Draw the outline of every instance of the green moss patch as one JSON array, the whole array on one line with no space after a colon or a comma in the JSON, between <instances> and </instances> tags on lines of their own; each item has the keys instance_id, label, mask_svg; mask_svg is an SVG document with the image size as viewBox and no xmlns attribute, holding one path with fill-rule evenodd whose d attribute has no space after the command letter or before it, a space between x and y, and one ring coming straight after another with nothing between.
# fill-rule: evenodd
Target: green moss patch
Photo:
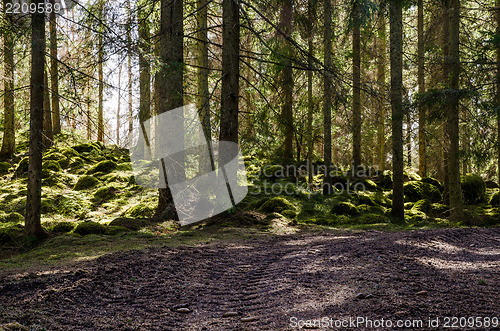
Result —
<instances>
[{"instance_id":1,"label":"green moss patch","mask_svg":"<svg viewBox=\"0 0 500 331\"><path fill-rule=\"evenodd\" d=\"M404 193L407 201L415 202L419 200L425 199L434 202L439 202L443 199L441 193L437 187L431 184L419 181L411 181L404 184Z\"/></svg>"},{"instance_id":2,"label":"green moss patch","mask_svg":"<svg viewBox=\"0 0 500 331\"><path fill-rule=\"evenodd\" d=\"M74 187L75 188L73 189L77 191L90 189L96 187L100 182L98 179L93 176L87 175L85 175L80 177Z\"/></svg>"},{"instance_id":3,"label":"green moss patch","mask_svg":"<svg viewBox=\"0 0 500 331\"><path fill-rule=\"evenodd\" d=\"M60 234L61 233L67 233L72 231L75 227L75 223L67 221L63 221L58 223L52 227L51 232L54 233Z\"/></svg>"},{"instance_id":4,"label":"green moss patch","mask_svg":"<svg viewBox=\"0 0 500 331\"><path fill-rule=\"evenodd\" d=\"M94 194L92 201L95 203L101 203L109 201L115 198L116 196L117 189L115 187L111 186L106 186L108 187L103 187L98 189Z\"/></svg>"},{"instance_id":5,"label":"green moss patch","mask_svg":"<svg viewBox=\"0 0 500 331\"><path fill-rule=\"evenodd\" d=\"M93 234L104 234L106 231L106 227L102 224L95 222L92 221L88 222L84 222L77 225L73 232L79 234L83 236Z\"/></svg>"},{"instance_id":6,"label":"green moss patch","mask_svg":"<svg viewBox=\"0 0 500 331\"><path fill-rule=\"evenodd\" d=\"M125 212L124 216L131 217L137 217L141 218L143 217L148 218L152 217L156 209L156 206L151 204L139 204L137 205L132 207L128 210Z\"/></svg>"},{"instance_id":7,"label":"green moss patch","mask_svg":"<svg viewBox=\"0 0 500 331\"><path fill-rule=\"evenodd\" d=\"M105 234L108 235L112 235L112 236L116 235L130 231L128 228L120 226L107 226L106 229Z\"/></svg>"},{"instance_id":8,"label":"green moss patch","mask_svg":"<svg viewBox=\"0 0 500 331\"><path fill-rule=\"evenodd\" d=\"M390 219L384 215L369 213L367 214L362 215L357 219L357 223L362 224L373 224L386 223L390 223Z\"/></svg>"},{"instance_id":9,"label":"green moss patch","mask_svg":"<svg viewBox=\"0 0 500 331\"><path fill-rule=\"evenodd\" d=\"M90 175L98 173L107 174L111 172L116 169L117 169L117 165L116 162L109 160L104 160L91 167L85 174Z\"/></svg>"},{"instance_id":10,"label":"green moss patch","mask_svg":"<svg viewBox=\"0 0 500 331\"><path fill-rule=\"evenodd\" d=\"M349 202L345 202L341 201L343 202L339 202L332 207L330 211L332 214L343 215L347 215L356 216L360 214L360 213L357 207L353 204Z\"/></svg>"},{"instance_id":11,"label":"green moss patch","mask_svg":"<svg viewBox=\"0 0 500 331\"><path fill-rule=\"evenodd\" d=\"M147 225L147 221L144 219L131 218L123 217L122 217L114 219L111 223L110 221L109 226L120 227L122 227L131 230L137 231L143 228Z\"/></svg>"},{"instance_id":12,"label":"green moss patch","mask_svg":"<svg viewBox=\"0 0 500 331\"><path fill-rule=\"evenodd\" d=\"M60 172L62 171L62 167L60 165L58 161L52 160L48 160L42 163L42 171L53 170L51 171Z\"/></svg>"},{"instance_id":13,"label":"green moss patch","mask_svg":"<svg viewBox=\"0 0 500 331\"><path fill-rule=\"evenodd\" d=\"M484 181L480 175L474 174L468 174L461 177L461 183L462 193L466 204L473 204L477 203L484 202L486 198L486 186Z\"/></svg>"},{"instance_id":14,"label":"green moss patch","mask_svg":"<svg viewBox=\"0 0 500 331\"><path fill-rule=\"evenodd\" d=\"M264 212L269 213L275 212L280 213L285 210L291 210L296 211L296 207L290 202L286 199L282 197L274 197L269 199L264 203L261 205L260 210Z\"/></svg>"}]
</instances>

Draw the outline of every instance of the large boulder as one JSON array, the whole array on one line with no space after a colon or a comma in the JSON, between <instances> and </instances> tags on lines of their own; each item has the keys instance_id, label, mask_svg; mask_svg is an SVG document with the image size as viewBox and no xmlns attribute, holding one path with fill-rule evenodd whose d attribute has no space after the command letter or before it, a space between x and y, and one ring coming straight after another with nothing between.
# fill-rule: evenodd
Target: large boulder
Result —
<instances>
[{"instance_id":1,"label":"large boulder","mask_svg":"<svg viewBox=\"0 0 500 331\"><path fill-rule=\"evenodd\" d=\"M477 203L484 202L486 198L486 186L484 181L480 175L474 174L468 174L461 177L461 185L463 197L466 204L473 204Z\"/></svg>"},{"instance_id":2,"label":"large boulder","mask_svg":"<svg viewBox=\"0 0 500 331\"><path fill-rule=\"evenodd\" d=\"M405 200L408 201L415 202L424 199L428 200L432 202L439 202L443 199L441 193L437 187L429 183L424 182L420 181L410 181L404 184L404 188Z\"/></svg>"}]
</instances>

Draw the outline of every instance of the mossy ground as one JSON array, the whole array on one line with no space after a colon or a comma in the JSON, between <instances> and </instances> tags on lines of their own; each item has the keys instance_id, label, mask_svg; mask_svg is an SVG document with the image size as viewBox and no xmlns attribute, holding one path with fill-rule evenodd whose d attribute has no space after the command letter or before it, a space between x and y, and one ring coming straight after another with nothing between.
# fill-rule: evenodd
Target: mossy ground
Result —
<instances>
[{"instance_id":1,"label":"mossy ground","mask_svg":"<svg viewBox=\"0 0 500 331\"><path fill-rule=\"evenodd\" d=\"M392 194L390 190L392 179L390 171L364 179L339 176L338 180L351 181L344 187L352 189L355 183L362 183L366 191L352 192L335 191L331 196L324 197L321 193L322 174L314 174L312 183L307 183L307 176L288 174L281 165L271 165L267 170L272 176L263 175L262 169L271 162L254 157L244 157L250 183L248 196L237 206L238 213L226 213L215 221L208 221L188 229L179 227L174 221L157 224L141 220L153 216L157 201L157 190L144 188L135 185L128 152L113 146L105 147L100 144L74 140L70 145L68 137L62 137L57 145L44 153L44 174L42 194L42 225L49 234L49 239L34 249L0 263L18 265L22 259L34 260L38 257L48 256L48 260L73 260L103 254L110 251L139 248L150 245L172 244L208 240L216 240L222 235L239 236L256 235L260 233L288 233L302 228L312 232L316 229L337 228L358 230L375 229L394 231L413 229L468 226L499 226L499 188L486 188L477 176L464 176L462 187L471 190L465 192L465 201L475 201L476 205L465 206L466 219L459 224L446 220L448 207L442 203L442 185L433 178L421 178L409 173L407 185L412 187L410 194L414 201L405 203L405 223L397 222L390 214ZM20 144L17 157L2 165L3 171L7 171L0 188L0 248L10 248L4 255L24 250L22 238L24 209L26 201L27 170L26 145ZM98 224L95 231L79 231L89 224ZM87 184L78 187L78 182ZM309 184L316 189L310 191Z\"/></svg>"}]
</instances>

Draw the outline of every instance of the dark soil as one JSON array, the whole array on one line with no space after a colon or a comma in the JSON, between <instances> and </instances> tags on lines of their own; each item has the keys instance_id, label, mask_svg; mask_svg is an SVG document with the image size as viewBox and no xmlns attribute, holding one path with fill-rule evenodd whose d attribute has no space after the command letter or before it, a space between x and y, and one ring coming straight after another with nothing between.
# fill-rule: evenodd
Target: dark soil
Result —
<instances>
[{"instance_id":1,"label":"dark soil","mask_svg":"<svg viewBox=\"0 0 500 331\"><path fill-rule=\"evenodd\" d=\"M283 236L272 236L195 247L159 248L112 254L79 265L79 269L68 268L50 273L2 277L0 281L0 328L10 326L55 330L288 330L295 326L293 317L304 320L327 318L338 319L363 317L374 320L423 320L423 327L414 329L428 329L428 319L440 317L440 327L433 330L443 329L444 317L500 317L500 228L475 229L447 229L391 233L372 231L365 232L305 233ZM362 324L358 330L368 329Z\"/></svg>"}]
</instances>

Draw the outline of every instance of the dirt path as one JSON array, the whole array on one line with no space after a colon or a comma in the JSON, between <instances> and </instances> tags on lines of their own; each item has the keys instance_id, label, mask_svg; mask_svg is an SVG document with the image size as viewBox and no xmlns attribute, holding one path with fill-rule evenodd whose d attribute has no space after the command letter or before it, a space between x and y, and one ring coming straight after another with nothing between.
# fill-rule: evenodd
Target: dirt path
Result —
<instances>
[{"instance_id":1,"label":"dirt path","mask_svg":"<svg viewBox=\"0 0 500 331\"><path fill-rule=\"evenodd\" d=\"M439 329L443 328L444 316L467 317L500 317L500 228L492 229L447 229L412 232L386 233L382 232L297 234L277 237L272 236L229 243L196 247L163 248L108 255L81 265L79 270L68 270L32 278L0 280L0 325L15 322L33 329L45 327L49 330L283 330L293 329L305 320L323 319L323 327L337 320L365 318L376 324L382 318L393 321L410 319L423 321L423 327L414 329L428 329L428 318L441 317ZM359 330L367 329L367 321L357 326ZM222 317L235 312L236 316Z\"/></svg>"}]
</instances>

